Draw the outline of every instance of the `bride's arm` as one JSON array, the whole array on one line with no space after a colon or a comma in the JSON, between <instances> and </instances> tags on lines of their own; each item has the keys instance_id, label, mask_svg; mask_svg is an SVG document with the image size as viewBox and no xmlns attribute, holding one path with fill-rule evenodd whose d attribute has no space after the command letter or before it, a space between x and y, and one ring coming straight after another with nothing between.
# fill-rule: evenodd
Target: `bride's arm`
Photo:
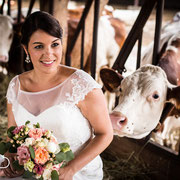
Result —
<instances>
[{"instance_id":1,"label":"bride's arm","mask_svg":"<svg viewBox=\"0 0 180 180\"><path fill-rule=\"evenodd\" d=\"M106 102L105 98L101 90L99 89L94 89L93 91L89 92L85 99L86 100L81 101L78 105L82 113L89 121L91 125L94 130L95 136L89 143L75 158L75 159L70 162L67 167L60 169L60 179L68 179L68 173L71 177L71 173L73 175L92 160L98 155L109 145L113 138L113 132L112 125L110 120Z\"/></svg>"},{"instance_id":2,"label":"bride's arm","mask_svg":"<svg viewBox=\"0 0 180 180\"><path fill-rule=\"evenodd\" d=\"M17 126L17 124L16 124L12 110L12 104L7 103L7 107L8 121L8 128L12 126Z\"/></svg>"}]
</instances>

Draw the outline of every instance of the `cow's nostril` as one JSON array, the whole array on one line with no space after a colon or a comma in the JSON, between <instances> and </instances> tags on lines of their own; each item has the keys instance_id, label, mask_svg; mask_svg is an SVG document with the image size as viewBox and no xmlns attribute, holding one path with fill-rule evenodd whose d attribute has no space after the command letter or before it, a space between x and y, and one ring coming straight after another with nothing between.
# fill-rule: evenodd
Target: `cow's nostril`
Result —
<instances>
[{"instance_id":1,"label":"cow's nostril","mask_svg":"<svg viewBox=\"0 0 180 180\"><path fill-rule=\"evenodd\" d=\"M112 112L114 113L110 114L110 117L112 122L113 128L114 130L118 130L118 131L125 126L126 126L126 125L128 121L127 117L122 114L123 113L117 112Z\"/></svg>"},{"instance_id":2,"label":"cow's nostril","mask_svg":"<svg viewBox=\"0 0 180 180\"><path fill-rule=\"evenodd\" d=\"M8 57L3 55L0 55L0 62L7 62L8 61Z\"/></svg>"},{"instance_id":3,"label":"cow's nostril","mask_svg":"<svg viewBox=\"0 0 180 180\"><path fill-rule=\"evenodd\" d=\"M118 124L122 125L122 124L126 123L127 120L126 117L120 117L118 123Z\"/></svg>"}]
</instances>

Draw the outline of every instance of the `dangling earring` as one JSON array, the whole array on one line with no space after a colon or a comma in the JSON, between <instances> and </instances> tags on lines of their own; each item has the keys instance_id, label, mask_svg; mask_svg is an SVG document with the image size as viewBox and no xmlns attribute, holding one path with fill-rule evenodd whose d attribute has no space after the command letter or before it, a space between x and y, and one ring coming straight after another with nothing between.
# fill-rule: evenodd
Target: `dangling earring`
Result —
<instances>
[{"instance_id":1,"label":"dangling earring","mask_svg":"<svg viewBox=\"0 0 180 180\"><path fill-rule=\"evenodd\" d=\"M31 62L30 59L29 55L27 54L25 61L26 63L30 63Z\"/></svg>"}]
</instances>

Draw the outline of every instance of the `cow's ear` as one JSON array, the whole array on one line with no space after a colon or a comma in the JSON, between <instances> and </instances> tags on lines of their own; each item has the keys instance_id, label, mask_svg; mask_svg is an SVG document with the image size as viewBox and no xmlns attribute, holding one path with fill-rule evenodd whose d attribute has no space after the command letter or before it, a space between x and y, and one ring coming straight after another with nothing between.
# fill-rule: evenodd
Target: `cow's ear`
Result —
<instances>
[{"instance_id":1,"label":"cow's ear","mask_svg":"<svg viewBox=\"0 0 180 180\"><path fill-rule=\"evenodd\" d=\"M172 102L170 103L174 104L177 109L180 109L180 86L177 86L177 87L170 89L168 89L167 97L167 101Z\"/></svg>"},{"instance_id":2,"label":"cow's ear","mask_svg":"<svg viewBox=\"0 0 180 180\"><path fill-rule=\"evenodd\" d=\"M116 90L120 85L123 78L123 76L115 71L115 70L108 68L102 68L100 71L100 76L103 83L106 89L111 92L115 92Z\"/></svg>"}]
</instances>

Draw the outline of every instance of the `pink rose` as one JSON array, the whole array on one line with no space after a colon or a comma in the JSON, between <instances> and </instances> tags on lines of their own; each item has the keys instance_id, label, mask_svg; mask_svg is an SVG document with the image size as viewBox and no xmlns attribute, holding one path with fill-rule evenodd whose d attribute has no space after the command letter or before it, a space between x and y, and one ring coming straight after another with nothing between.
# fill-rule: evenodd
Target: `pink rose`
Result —
<instances>
[{"instance_id":1,"label":"pink rose","mask_svg":"<svg viewBox=\"0 0 180 180\"><path fill-rule=\"evenodd\" d=\"M31 129L28 134L29 136L35 139L41 138L43 134L43 130L39 128L34 128L36 129Z\"/></svg>"},{"instance_id":2,"label":"pink rose","mask_svg":"<svg viewBox=\"0 0 180 180\"><path fill-rule=\"evenodd\" d=\"M22 130L20 129L24 128L24 125L20 126L19 126L15 128L12 132L13 134L17 134Z\"/></svg>"},{"instance_id":3,"label":"pink rose","mask_svg":"<svg viewBox=\"0 0 180 180\"><path fill-rule=\"evenodd\" d=\"M52 169L58 171L59 171L59 170L63 164L65 162L61 162L61 163L54 165L53 165Z\"/></svg>"},{"instance_id":4,"label":"pink rose","mask_svg":"<svg viewBox=\"0 0 180 180\"><path fill-rule=\"evenodd\" d=\"M43 166L42 166L39 164L35 164L34 169L32 170L34 170L36 174L42 175L44 170Z\"/></svg>"},{"instance_id":5,"label":"pink rose","mask_svg":"<svg viewBox=\"0 0 180 180\"><path fill-rule=\"evenodd\" d=\"M22 165L27 162L30 158L30 153L28 147L24 146L21 146L17 148L17 158L19 162L20 165Z\"/></svg>"},{"instance_id":6,"label":"pink rose","mask_svg":"<svg viewBox=\"0 0 180 180\"><path fill-rule=\"evenodd\" d=\"M50 141L56 143L54 144L58 144L57 139L52 135L51 134Z\"/></svg>"},{"instance_id":7,"label":"pink rose","mask_svg":"<svg viewBox=\"0 0 180 180\"><path fill-rule=\"evenodd\" d=\"M43 135L44 135L49 131L45 129L46 130L43 129Z\"/></svg>"}]
</instances>

